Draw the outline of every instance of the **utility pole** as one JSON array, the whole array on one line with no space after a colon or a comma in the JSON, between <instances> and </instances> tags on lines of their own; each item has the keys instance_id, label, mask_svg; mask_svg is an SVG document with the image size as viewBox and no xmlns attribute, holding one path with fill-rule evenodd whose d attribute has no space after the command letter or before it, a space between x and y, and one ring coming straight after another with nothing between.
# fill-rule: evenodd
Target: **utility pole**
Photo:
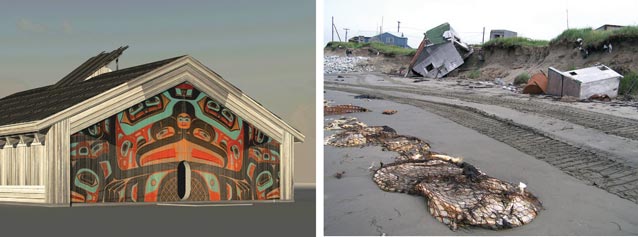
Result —
<instances>
[{"instance_id":1,"label":"utility pole","mask_svg":"<svg viewBox=\"0 0 638 237\"><path fill-rule=\"evenodd\" d=\"M569 20L568 13L568 9L566 9L566 21L567 29L569 29Z\"/></svg>"},{"instance_id":2,"label":"utility pole","mask_svg":"<svg viewBox=\"0 0 638 237\"><path fill-rule=\"evenodd\" d=\"M401 32L400 31L400 23L402 22L398 21L397 22L398 24L397 29L397 33Z\"/></svg>"},{"instance_id":3,"label":"utility pole","mask_svg":"<svg viewBox=\"0 0 638 237\"><path fill-rule=\"evenodd\" d=\"M383 32L383 17L382 15L382 20L380 28L380 30L379 34L382 34Z\"/></svg>"},{"instance_id":4,"label":"utility pole","mask_svg":"<svg viewBox=\"0 0 638 237\"><path fill-rule=\"evenodd\" d=\"M482 44L484 44L484 40L485 36L484 38L485 34L485 27L483 27L482 40Z\"/></svg>"},{"instance_id":5,"label":"utility pole","mask_svg":"<svg viewBox=\"0 0 638 237\"><path fill-rule=\"evenodd\" d=\"M566 5L566 24L568 30L569 28L569 17L568 12L569 4L569 0L567 0L565 1Z\"/></svg>"},{"instance_id":6,"label":"utility pole","mask_svg":"<svg viewBox=\"0 0 638 237\"><path fill-rule=\"evenodd\" d=\"M345 32L345 42L348 42L348 36L347 38L348 35L348 31L351 29L347 28L344 28Z\"/></svg>"},{"instance_id":7,"label":"utility pole","mask_svg":"<svg viewBox=\"0 0 638 237\"><path fill-rule=\"evenodd\" d=\"M332 22L331 26L332 34L331 33L332 40L330 41L334 42L334 16L332 16Z\"/></svg>"}]
</instances>

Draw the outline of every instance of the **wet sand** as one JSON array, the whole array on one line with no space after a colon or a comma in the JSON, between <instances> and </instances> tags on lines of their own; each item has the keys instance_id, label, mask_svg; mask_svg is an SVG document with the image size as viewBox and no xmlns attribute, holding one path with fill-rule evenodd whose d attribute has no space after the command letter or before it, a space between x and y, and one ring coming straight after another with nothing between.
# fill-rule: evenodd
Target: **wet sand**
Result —
<instances>
[{"instance_id":1,"label":"wet sand","mask_svg":"<svg viewBox=\"0 0 638 237\"><path fill-rule=\"evenodd\" d=\"M589 185L564 173L557 168L477 132L459 125L449 120L415 107L382 100L364 100L354 99L352 94L327 90L324 95L327 100L334 100L336 104L354 104L370 109L374 112L349 114L369 125L387 125L395 129L400 134L416 136L429 142L435 151L462 157L467 161L491 176L514 183L523 182L527 184L529 189L542 201L545 208L532 223L515 229L496 231L478 228L468 228L453 232L443 224L437 221L427 212L425 198L401 193L390 193L382 191L371 181L371 173L367 168L374 162L391 163L396 153L381 151L381 147L349 148L340 148L325 146L324 198L325 220L324 227L326 235L380 235L384 233L388 235L638 235L638 205L598 188ZM381 111L394 108L398 113L391 115L382 115ZM342 171L346 172L340 180L332 175ZM341 116L329 116L325 118L337 118Z\"/></svg>"}]
</instances>

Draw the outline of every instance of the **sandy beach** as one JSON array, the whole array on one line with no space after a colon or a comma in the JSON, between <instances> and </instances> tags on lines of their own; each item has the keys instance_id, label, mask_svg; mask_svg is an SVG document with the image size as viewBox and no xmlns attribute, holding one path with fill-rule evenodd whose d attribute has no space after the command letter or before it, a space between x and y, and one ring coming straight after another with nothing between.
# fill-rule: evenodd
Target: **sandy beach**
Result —
<instances>
[{"instance_id":1,"label":"sandy beach","mask_svg":"<svg viewBox=\"0 0 638 237\"><path fill-rule=\"evenodd\" d=\"M529 190L541 200L545 208L532 223L518 228L496 231L478 228L464 228L454 232L431 216L427 211L425 198L401 193L390 193L382 191L371 180L371 173L368 169L373 162L391 163L396 153L381 151L381 147L348 148L324 147L325 221L325 235L529 235L638 235L638 205L573 177L555 167L478 132L417 107L381 100L368 100L354 99L354 94L326 90L325 99L332 100L337 104L352 104L371 109L371 112L347 114L369 125L386 125L392 127L400 134L416 136L429 142L433 151L461 157L489 175L513 183L523 182L527 184ZM382 115L381 111L387 109L399 110L395 115ZM336 172L345 172L340 179L333 176ZM334 119L342 116L326 116L325 119ZM333 131L326 131L324 135L329 135Z\"/></svg>"}]
</instances>

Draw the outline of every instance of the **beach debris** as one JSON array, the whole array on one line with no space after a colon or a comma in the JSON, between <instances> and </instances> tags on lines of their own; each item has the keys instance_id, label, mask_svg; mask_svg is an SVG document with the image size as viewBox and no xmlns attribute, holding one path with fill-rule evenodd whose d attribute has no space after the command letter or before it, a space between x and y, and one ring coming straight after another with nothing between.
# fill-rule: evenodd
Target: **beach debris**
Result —
<instances>
[{"instance_id":1,"label":"beach debris","mask_svg":"<svg viewBox=\"0 0 638 237\"><path fill-rule=\"evenodd\" d=\"M374 70L374 66L370 62L369 58L365 57L351 57L329 56L324 56L324 74L337 74L341 73L364 72L369 72Z\"/></svg>"},{"instance_id":2,"label":"beach debris","mask_svg":"<svg viewBox=\"0 0 638 237\"><path fill-rule=\"evenodd\" d=\"M587 99L592 100L607 101L611 101L611 98L606 94L594 94Z\"/></svg>"},{"instance_id":3,"label":"beach debris","mask_svg":"<svg viewBox=\"0 0 638 237\"><path fill-rule=\"evenodd\" d=\"M356 99L382 99L384 98L375 95L367 94L360 94L362 95L357 95L353 97Z\"/></svg>"},{"instance_id":4,"label":"beach debris","mask_svg":"<svg viewBox=\"0 0 638 237\"><path fill-rule=\"evenodd\" d=\"M324 105L324 115L336 115L349 113L364 112L368 112L371 111L367 109L359 106L351 105Z\"/></svg>"},{"instance_id":5,"label":"beach debris","mask_svg":"<svg viewBox=\"0 0 638 237\"><path fill-rule=\"evenodd\" d=\"M527 85L523 88L522 93L525 94L545 94L546 90L547 90L548 80L547 76L545 75L543 71L540 72L535 74L528 80Z\"/></svg>"},{"instance_id":6,"label":"beach debris","mask_svg":"<svg viewBox=\"0 0 638 237\"><path fill-rule=\"evenodd\" d=\"M538 214L542 208L541 201L526 189L527 185L521 182L517 185L491 177L458 157L432 152L428 143L416 137L406 136L397 134L395 130L387 126L369 126L351 119L341 124L358 124L347 128L342 127L343 131L332 136L326 144L343 147L374 145L380 145L385 150L394 151L399 154L394 163L386 164L380 163L380 167L376 168L374 162L368 169L374 172L372 179L381 190L424 196L428 199L428 210L431 215L454 231L463 226L475 226L492 229L503 229L517 227L531 222Z\"/></svg>"},{"instance_id":7,"label":"beach debris","mask_svg":"<svg viewBox=\"0 0 638 237\"><path fill-rule=\"evenodd\" d=\"M397 110L385 110L381 113L387 115L392 115L398 112Z\"/></svg>"}]
</instances>

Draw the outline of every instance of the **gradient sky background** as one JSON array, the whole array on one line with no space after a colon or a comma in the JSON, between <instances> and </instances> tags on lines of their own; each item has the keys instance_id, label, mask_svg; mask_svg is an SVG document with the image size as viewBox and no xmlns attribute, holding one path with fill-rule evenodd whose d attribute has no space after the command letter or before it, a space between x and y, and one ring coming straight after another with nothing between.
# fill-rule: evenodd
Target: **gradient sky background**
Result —
<instances>
[{"instance_id":1,"label":"gradient sky background","mask_svg":"<svg viewBox=\"0 0 638 237\"><path fill-rule=\"evenodd\" d=\"M315 183L315 2L307 0L231 1L124 1L120 0L98 1L0 1L0 98L22 90L53 84L89 58L103 51L110 51L124 45L130 46L119 59L120 68L128 67L181 55L189 54L207 66L307 136L305 142L295 147L295 183Z\"/></svg>"},{"instance_id":2,"label":"gradient sky background","mask_svg":"<svg viewBox=\"0 0 638 237\"><path fill-rule=\"evenodd\" d=\"M394 1L372 0L353 0L349 1L325 0L323 19L324 45L331 40L331 17L334 16L336 25L343 40L345 34L344 28L349 28L348 38L358 35L371 36L378 34L378 27L381 23L383 16L383 31L397 35L397 21L401 21L400 29L408 39L408 44L415 49L422 40L424 32L447 21L459 33L463 41L474 44L482 42L482 27L486 27L485 40L489 40L489 32L493 29L506 29L518 32L519 36L537 39L551 40L567 28L566 8L569 11L569 28L598 27L605 24L628 25L638 25L638 1L632 0L588 0L584 1L568 0L535 0L519 1L497 0L402 0ZM337 37L335 33L335 42Z\"/></svg>"}]
</instances>

